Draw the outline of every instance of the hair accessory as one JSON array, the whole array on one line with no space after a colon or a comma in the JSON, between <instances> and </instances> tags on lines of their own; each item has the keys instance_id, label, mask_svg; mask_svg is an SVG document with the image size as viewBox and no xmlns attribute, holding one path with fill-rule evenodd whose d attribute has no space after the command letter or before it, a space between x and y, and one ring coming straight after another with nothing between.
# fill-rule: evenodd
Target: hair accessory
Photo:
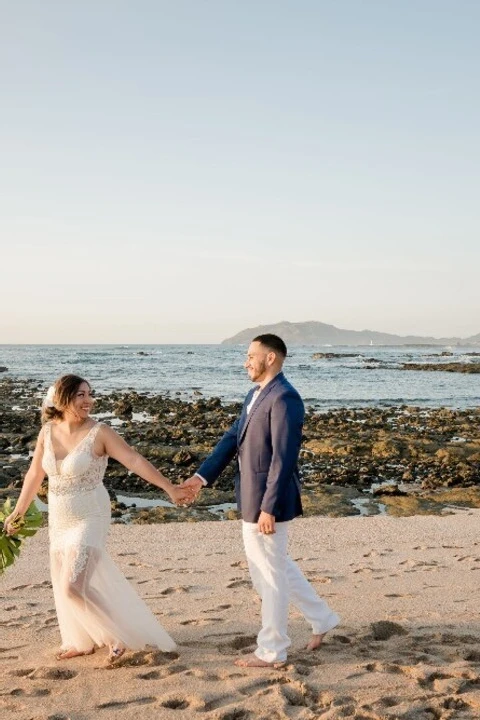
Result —
<instances>
[{"instance_id":1,"label":"hair accessory","mask_svg":"<svg viewBox=\"0 0 480 720\"><path fill-rule=\"evenodd\" d=\"M53 408L55 407L54 400L55 391L55 387L53 385L49 387L43 402L44 407L49 408Z\"/></svg>"}]
</instances>

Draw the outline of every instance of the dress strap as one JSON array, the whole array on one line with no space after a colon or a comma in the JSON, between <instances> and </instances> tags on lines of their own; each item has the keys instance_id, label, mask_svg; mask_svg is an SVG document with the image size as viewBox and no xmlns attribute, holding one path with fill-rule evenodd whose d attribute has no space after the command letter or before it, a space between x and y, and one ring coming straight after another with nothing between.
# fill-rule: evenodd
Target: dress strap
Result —
<instances>
[{"instance_id":1,"label":"dress strap","mask_svg":"<svg viewBox=\"0 0 480 720\"><path fill-rule=\"evenodd\" d=\"M95 425L91 429L87 435L84 440L87 447L93 450L93 446L98 433L103 425L103 423L97 421Z\"/></svg>"},{"instance_id":2,"label":"dress strap","mask_svg":"<svg viewBox=\"0 0 480 720\"><path fill-rule=\"evenodd\" d=\"M44 440L46 440L50 441L51 439L51 427L52 421L47 421L43 426Z\"/></svg>"}]
</instances>

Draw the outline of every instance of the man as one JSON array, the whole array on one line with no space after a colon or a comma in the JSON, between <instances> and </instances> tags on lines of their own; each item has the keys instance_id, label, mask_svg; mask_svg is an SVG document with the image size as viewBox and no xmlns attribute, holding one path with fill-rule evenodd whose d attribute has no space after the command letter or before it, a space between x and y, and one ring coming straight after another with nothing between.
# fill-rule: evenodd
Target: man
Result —
<instances>
[{"instance_id":1,"label":"man","mask_svg":"<svg viewBox=\"0 0 480 720\"><path fill-rule=\"evenodd\" d=\"M290 642L287 631L289 601L293 603L311 624L313 634L307 648L313 650L319 647L326 632L338 624L339 618L316 593L287 552L289 521L302 513L299 476L297 463L300 449L304 416L304 405L298 393L285 377L281 369L288 351L282 339L272 333L256 336L249 347L245 367L251 380L258 384L247 395L240 415L199 468L197 473L184 483L194 487L198 493L205 484L210 487L237 453L239 471L234 479L238 506L242 513L243 540L252 582L262 601L262 627L258 635L255 653L237 660L235 664L246 667L278 667L285 663Z\"/></svg>"}]
</instances>

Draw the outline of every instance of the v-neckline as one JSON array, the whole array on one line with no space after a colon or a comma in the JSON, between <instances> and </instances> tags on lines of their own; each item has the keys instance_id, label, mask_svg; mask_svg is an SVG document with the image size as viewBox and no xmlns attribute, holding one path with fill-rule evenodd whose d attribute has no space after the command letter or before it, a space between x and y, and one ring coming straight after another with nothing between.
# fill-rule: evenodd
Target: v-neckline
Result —
<instances>
[{"instance_id":1,"label":"v-neckline","mask_svg":"<svg viewBox=\"0 0 480 720\"><path fill-rule=\"evenodd\" d=\"M56 467L61 466L68 457L77 450L84 441L90 434L92 431L98 424L96 421L90 429L71 451L69 451L65 457L61 459L57 459L54 449L53 445L53 441L51 433L51 427L49 435L51 451L54 458Z\"/></svg>"}]
</instances>

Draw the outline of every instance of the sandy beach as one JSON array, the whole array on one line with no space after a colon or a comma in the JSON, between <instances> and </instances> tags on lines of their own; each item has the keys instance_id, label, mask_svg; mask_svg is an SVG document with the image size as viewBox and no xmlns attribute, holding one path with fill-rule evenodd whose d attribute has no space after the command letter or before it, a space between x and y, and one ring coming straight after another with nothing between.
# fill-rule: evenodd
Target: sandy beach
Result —
<instances>
[{"instance_id":1,"label":"sandy beach","mask_svg":"<svg viewBox=\"0 0 480 720\"><path fill-rule=\"evenodd\" d=\"M87 720L95 718L206 718L218 720L304 720L341 718L431 720L480 717L480 571L480 510L468 510L445 516L337 518L305 518L292 522L290 550L312 583L342 617L342 624L329 634L321 650L311 653L304 649L310 630L292 607L290 621L292 645L287 666L280 670L242 669L233 664L236 657L253 649L259 625L259 604L249 580L241 542L239 522L176 523L150 526L112 526L109 542L111 554L178 644L178 655L149 650L127 654L113 665L107 662L105 648L88 657L58 663L53 656L60 642L49 578L47 529L42 529L28 543L16 565L2 576L2 658L1 716L18 720Z\"/></svg>"}]
</instances>

